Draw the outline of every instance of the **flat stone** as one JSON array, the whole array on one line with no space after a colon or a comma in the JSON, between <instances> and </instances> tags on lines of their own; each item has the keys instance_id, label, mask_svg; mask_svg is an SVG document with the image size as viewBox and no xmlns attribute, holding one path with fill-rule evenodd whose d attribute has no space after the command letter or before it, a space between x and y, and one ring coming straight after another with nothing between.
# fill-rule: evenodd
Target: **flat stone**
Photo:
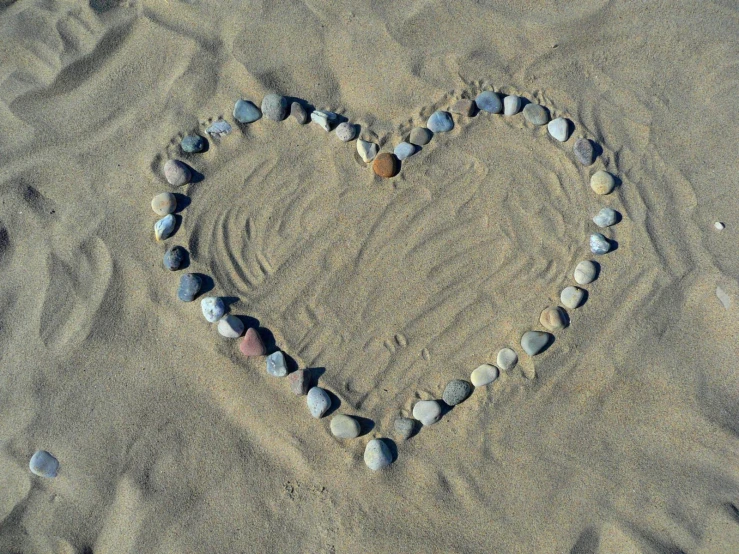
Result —
<instances>
[{"instance_id":1,"label":"flat stone","mask_svg":"<svg viewBox=\"0 0 739 554\"><path fill-rule=\"evenodd\" d=\"M175 186L182 186L190 182L192 178L192 173L189 167L179 160L168 160L164 166L164 172L165 178L170 185Z\"/></svg>"},{"instance_id":2,"label":"flat stone","mask_svg":"<svg viewBox=\"0 0 739 554\"><path fill-rule=\"evenodd\" d=\"M206 130L207 134L214 138L220 138L226 136L231 133L232 127L229 123L223 120L217 120L210 125Z\"/></svg>"},{"instance_id":3,"label":"flat stone","mask_svg":"<svg viewBox=\"0 0 739 554\"><path fill-rule=\"evenodd\" d=\"M394 152L395 156L401 161L406 159L416 153L416 146L408 142L401 142L395 147Z\"/></svg>"},{"instance_id":4,"label":"flat stone","mask_svg":"<svg viewBox=\"0 0 739 554\"><path fill-rule=\"evenodd\" d=\"M202 137L198 135L186 135L181 141L180 146L183 152L188 153L199 153L204 151L208 142Z\"/></svg>"},{"instance_id":5,"label":"flat stone","mask_svg":"<svg viewBox=\"0 0 739 554\"><path fill-rule=\"evenodd\" d=\"M204 317L209 323L214 323L221 319L224 316L226 309L224 302L220 297L204 297L201 301L201 310Z\"/></svg>"},{"instance_id":6,"label":"flat stone","mask_svg":"<svg viewBox=\"0 0 739 554\"><path fill-rule=\"evenodd\" d=\"M565 118L559 117L549 122L547 126L548 131L551 136L555 139L561 142L565 142L569 137L569 123Z\"/></svg>"},{"instance_id":7,"label":"flat stone","mask_svg":"<svg viewBox=\"0 0 739 554\"><path fill-rule=\"evenodd\" d=\"M240 99L235 104L233 114L234 119L240 123L247 124L257 121L262 118L262 113L256 105L250 101Z\"/></svg>"},{"instance_id":8,"label":"flat stone","mask_svg":"<svg viewBox=\"0 0 739 554\"><path fill-rule=\"evenodd\" d=\"M590 140L583 138L578 138L574 145L573 150L576 160L586 166L591 166L595 159L595 153L593 145Z\"/></svg>"},{"instance_id":9,"label":"flat stone","mask_svg":"<svg viewBox=\"0 0 739 554\"><path fill-rule=\"evenodd\" d=\"M331 401L329 396L325 390L319 387L315 386L308 391L307 398L307 404L310 412L313 417L319 419L328 411L331 405Z\"/></svg>"},{"instance_id":10,"label":"flat stone","mask_svg":"<svg viewBox=\"0 0 739 554\"><path fill-rule=\"evenodd\" d=\"M407 440L414 435L417 430L417 421L413 419L401 416L396 418L394 422L394 430L397 437L401 440Z\"/></svg>"},{"instance_id":11,"label":"flat stone","mask_svg":"<svg viewBox=\"0 0 739 554\"><path fill-rule=\"evenodd\" d=\"M184 302L190 302L194 300L201 288L202 284L202 280L198 274L188 273L181 276L178 291L178 298Z\"/></svg>"},{"instance_id":12,"label":"flat stone","mask_svg":"<svg viewBox=\"0 0 739 554\"><path fill-rule=\"evenodd\" d=\"M247 357L253 357L264 356L266 352L266 348L262 339L258 332L255 328L248 328L240 344L240 350L243 355Z\"/></svg>"},{"instance_id":13,"label":"flat stone","mask_svg":"<svg viewBox=\"0 0 739 554\"><path fill-rule=\"evenodd\" d=\"M433 137L433 133L429 129L422 127L415 127L410 132L408 141L413 144L419 146L423 146L429 143Z\"/></svg>"},{"instance_id":14,"label":"flat stone","mask_svg":"<svg viewBox=\"0 0 739 554\"><path fill-rule=\"evenodd\" d=\"M288 380L290 384L290 388L293 393L298 396L303 396L307 394L310 387L310 371L306 369L300 369L288 375Z\"/></svg>"},{"instance_id":15,"label":"flat stone","mask_svg":"<svg viewBox=\"0 0 739 554\"><path fill-rule=\"evenodd\" d=\"M606 195L611 193L615 186L615 179L611 174L603 170L599 170L592 175L590 181L590 186L595 193L601 195Z\"/></svg>"},{"instance_id":16,"label":"flat stone","mask_svg":"<svg viewBox=\"0 0 739 554\"><path fill-rule=\"evenodd\" d=\"M59 461L50 453L43 450L38 450L32 456L29 463L29 468L32 473L38 476L48 478L53 478L57 476L59 468Z\"/></svg>"},{"instance_id":17,"label":"flat stone","mask_svg":"<svg viewBox=\"0 0 739 554\"><path fill-rule=\"evenodd\" d=\"M314 110L311 114L311 120L322 128L326 131L329 132L337 118L336 114L328 111L318 110Z\"/></svg>"},{"instance_id":18,"label":"flat stone","mask_svg":"<svg viewBox=\"0 0 739 554\"><path fill-rule=\"evenodd\" d=\"M269 374L275 377L284 377L288 374L286 360L282 351L277 351L266 357L266 369Z\"/></svg>"},{"instance_id":19,"label":"flat stone","mask_svg":"<svg viewBox=\"0 0 739 554\"><path fill-rule=\"evenodd\" d=\"M385 152L376 156L373 163L373 169L374 173L382 178L391 178L397 175L400 169L400 163L397 157L393 154Z\"/></svg>"},{"instance_id":20,"label":"flat stone","mask_svg":"<svg viewBox=\"0 0 739 554\"><path fill-rule=\"evenodd\" d=\"M359 422L353 417L342 414L337 414L331 419L330 426L331 432L336 438L343 439L353 439L359 436L361 429Z\"/></svg>"},{"instance_id":21,"label":"flat stone","mask_svg":"<svg viewBox=\"0 0 739 554\"><path fill-rule=\"evenodd\" d=\"M357 134L357 130L356 125L346 122L341 122L336 128L335 133L338 138L344 142L348 142L356 138Z\"/></svg>"},{"instance_id":22,"label":"flat stone","mask_svg":"<svg viewBox=\"0 0 739 554\"><path fill-rule=\"evenodd\" d=\"M176 226L176 220L173 214L168 214L156 222L154 227L155 239L158 241L165 240L173 234Z\"/></svg>"},{"instance_id":23,"label":"flat stone","mask_svg":"<svg viewBox=\"0 0 739 554\"><path fill-rule=\"evenodd\" d=\"M225 338L234 339L240 337L244 331L244 324L242 320L236 316L231 314L228 314L219 321L217 327L218 333Z\"/></svg>"},{"instance_id":24,"label":"flat stone","mask_svg":"<svg viewBox=\"0 0 739 554\"><path fill-rule=\"evenodd\" d=\"M537 331L528 331L521 337L521 345L523 349L528 355L533 356L537 355L545 350L551 342L552 337L549 333Z\"/></svg>"},{"instance_id":25,"label":"flat stone","mask_svg":"<svg viewBox=\"0 0 739 554\"><path fill-rule=\"evenodd\" d=\"M282 121L288 116L288 101L284 96L274 93L270 93L265 96L262 101L261 108L264 117L273 121Z\"/></svg>"},{"instance_id":26,"label":"flat stone","mask_svg":"<svg viewBox=\"0 0 739 554\"><path fill-rule=\"evenodd\" d=\"M416 403L413 408L413 417L425 426L431 425L439 421L441 417L441 406L437 400L421 400Z\"/></svg>"},{"instance_id":27,"label":"flat stone","mask_svg":"<svg viewBox=\"0 0 739 554\"><path fill-rule=\"evenodd\" d=\"M610 208L602 208L598 213L593 219L593 222L600 227L603 228L609 227L616 224L618 220L618 212Z\"/></svg>"},{"instance_id":28,"label":"flat stone","mask_svg":"<svg viewBox=\"0 0 739 554\"><path fill-rule=\"evenodd\" d=\"M452 117L448 112L439 110L433 113L429 118L427 122L427 128L434 133L438 133L452 131L454 124Z\"/></svg>"},{"instance_id":29,"label":"flat stone","mask_svg":"<svg viewBox=\"0 0 739 554\"><path fill-rule=\"evenodd\" d=\"M577 283L581 285L589 284L595 280L597 276L597 267L592 261L588 260L580 261L574 270L574 278Z\"/></svg>"},{"instance_id":30,"label":"flat stone","mask_svg":"<svg viewBox=\"0 0 739 554\"><path fill-rule=\"evenodd\" d=\"M392 463L392 454L389 448L385 442L379 439L374 439L369 441L365 449L364 456L365 463L369 469L376 471L388 466Z\"/></svg>"},{"instance_id":31,"label":"flat stone","mask_svg":"<svg viewBox=\"0 0 739 554\"><path fill-rule=\"evenodd\" d=\"M504 98L504 115L511 116L517 114L521 109L522 101L521 97L514 95L509 95Z\"/></svg>"},{"instance_id":32,"label":"flat stone","mask_svg":"<svg viewBox=\"0 0 739 554\"><path fill-rule=\"evenodd\" d=\"M597 255L601 255L605 254L609 252L611 247L610 243L605 236L600 233L593 233L590 238L590 247L592 252Z\"/></svg>"},{"instance_id":33,"label":"flat stone","mask_svg":"<svg viewBox=\"0 0 739 554\"><path fill-rule=\"evenodd\" d=\"M547 124L550 119L549 111L544 107L538 104L531 103L524 106L523 111L524 118L533 125L539 126Z\"/></svg>"},{"instance_id":34,"label":"flat stone","mask_svg":"<svg viewBox=\"0 0 739 554\"><path fill-rule=\"evenodd\" d=\"M467 99L459 99L450 109L451 113L469 117L473 116L477 111L477 106L473 100Z\"/></svg>"},{"instance_id":35,"label":"flat stone","mask_svg":"<svg viewBox=\"0 0 739 554\"><path fill-rule=\"evenodd\" d=\"M152 209L157 215L164 216L173 213L176 209L177 204L176 202L176 198L172 193L164 192L153 197L151 204Z\"/></svg>"},{"instance_id":36,"label":"flat stone","mask_svg":"<svg viewBox=\"0 0 739 554\"><path fill-rule=\"evenodd\" d=\"M483 364L479 366L471 373L470 380L475 387L479 387L487 385L495 381L499 375L499 371L497 367L489 364Z\"/></svg>"},{"instance_id":37,"label":"flat stone","mask_svg":"<svg viewBox=\"0 0 739 554\"><path fill-rule=\"evenodd\" d=\"M553 307L548 307L543 310L540 315L540 322L543 327L550 331L555 331L563 329L568 325L569 319L565 310L558 306Z\"/></svg>"},{"instance_id":38,"label":"flat stone","mask_svg":"<svg viewBox=\"0 0 739 554\"><path fill-rule=\"evenodd\" d=\"M479 109L486 112L496 114L503 112L503 102L500 95L492 91L483 91L476 97L475 102Z\"/></svg>"},{"instance_id":39,"label":"flat stone","mask_svg":"<svg viewBox=\"0 0 739 554\"><path fill-rule=\"evenodd\" d=\"M303 125L307 123L310 119L307 112L301 103L294 101L291 105L290 114L299 124Z\"/></svg>"},{"instance_id":40,"label":"flat stone","mask_svg":"<svg viewBox=\"0 0 739 554\"><path fill-rule=\"evenodd\" d=\"M166 251L163 258L163 266L170 271L177 271L182 267L187 257L186 250L180 246L173 246Z\"/></svg>"},{"instance_id":41,"label":"flat stone","mask_svg":"<svg viewBox=\"0 0 739 554\"><path fill-rule=\"evenodd\" d=\"M566 307L570 309L577 309L583 302L585 295L585 291L579 287L569 286L562 290L560 297L561 303Z\"/></svg>"},{"instance_id":42,"label":"flat stone","mask_svg":"<svg viewBox=\"0 0 739 554\"><path fill-rule=\"evenodd\" d=\"M503 370L507 371L515 367L518 361L518 357L515 351L508 347L502 349L498 352L496 362L498 367Z\"/></svg>"},{"instance_id":43,"label":"flat stone","mask_svg":"<svg viewBox=\"0 0 739 554\"><path fill-rule=\"evenodd\" d=\"M357 151L360 156L365 163L372 161L377 155L379 148L377 144L373 143L360 139L357 142Z\"/></svg>"},{"instance_id":44,"label":"flat stone","mask_svg":"<svg viewBox=\"0 0 739 554\"><path fill-rule=\"evenodd\" d=\"M450 406L455 406L461 403L471 395L474 389L473 385L467 381L459 379L455 379L448 383L443 393L442 398L445 403Z\"/></svg>"}]
</instances>

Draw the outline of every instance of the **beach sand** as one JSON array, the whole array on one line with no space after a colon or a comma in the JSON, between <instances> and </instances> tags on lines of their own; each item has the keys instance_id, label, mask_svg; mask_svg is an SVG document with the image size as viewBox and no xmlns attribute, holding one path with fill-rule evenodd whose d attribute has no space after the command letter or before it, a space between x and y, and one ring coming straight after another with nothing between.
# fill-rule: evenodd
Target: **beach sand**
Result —
<instances>
[{"instance_id":1,"label":"beach sand","mask_svg":"<svg viewBox=\"0 0 739 554\"><path fill-rule=\"evenodd\" d=\"M33 553L367 552L728 553L739 549L739 336L738 175L736 168L739 10L734 2L503 2L388 2L64 1L20 0L0 5L0 552ZM455 126L405 162L398 178L379 180L349 144L313 125L263 120L239 127L198 155L182 157L178 140L221 116L232 123L233 102L277 92L340 114L361 127L361 136L389 151L435 110L489 89L539 102L576 125L571 139L560 144L518 115L455 116ZM339 441L329 431L330 415L317 421L284 380L266 375L264 358L245 358L202 317L199 304L177 300L178 275L162 268L162 253L175 243L190 251L190 271L210 276L207 294L225 297L232 313L245 316L334 396L333 412L363 417L363 436ZM490 362L504 345L517 349L521 363L416 436L394 446L396 462L377 473L364 466L364 447L371 438L393 438L393 420L420 399L440 398L446 383ZM533 359L520 352L521 333L538 328L540 310L556 304L578 261L591 258L587 235L598 230L590 220L603 205L621 211L624 220L605 232L619 247L599 260L602 272L549 350ZM154 242L151 197L165 190L180 194L179 230L164 243ZM165 182L161 165L169 158L186 159L204 178L177 190ZM27 461L39 448L53 453L61 464L58 478L32 476ZM591 168L576 163L571 146L579 136L595 140L604 150ZM607 197L593 194L587 180L599 168L619 176L619 187Z\"/></svg>"}]
</instances>

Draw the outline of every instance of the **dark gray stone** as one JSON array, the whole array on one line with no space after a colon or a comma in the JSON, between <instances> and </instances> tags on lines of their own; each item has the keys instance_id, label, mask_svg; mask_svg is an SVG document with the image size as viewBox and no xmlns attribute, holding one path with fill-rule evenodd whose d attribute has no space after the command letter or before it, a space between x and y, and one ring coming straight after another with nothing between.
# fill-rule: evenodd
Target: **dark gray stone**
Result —
<instances>
[{"instance_id":1,"label":"dark gray stone","mask_svg":"<svg viewBox=\"0 0 739 554\"><path fill-rule=\"evenodd\" d=\"M205 150L207 142L204 138L198 135L189 135L184 137L181 141L181 148L183 152L190 153L199 153Z\"/></svg>"},{"instance_id":2,"label":"dark gray stone","mask_svg":"<svg viewBox=\"0 0 739 554\"><path fill-rule=\"evenodd\" d=\"M202 280L198 275L190 273L182 275L178 291L178 298L184 302L190 302L194 300L201 288L202 284Z\"/></svg>"},{"instance_id":3,"label":"dark gray stone","mask_svg":"<svg viewBox=\"0 0 739 554\"><path fill-rule=\"evenodd\" d=\"M443 393L442 398L447 405L452 406L458 405L469 397L474 389L473 385L467 381L459 379L455 379L448 383Z\"/></svg>"},{"instance_id":4,"label":"dark gray stone","mask_svg":"<svg viewBox=\"0 0 739 554\"><path fill-rule=\"evenodd\" d=\"M186 260L187 254L185 249L180 246L174 246L165 252L163 262L165 268L171 271L176 271L180 269Z\"/></svg>"}]
</instances>

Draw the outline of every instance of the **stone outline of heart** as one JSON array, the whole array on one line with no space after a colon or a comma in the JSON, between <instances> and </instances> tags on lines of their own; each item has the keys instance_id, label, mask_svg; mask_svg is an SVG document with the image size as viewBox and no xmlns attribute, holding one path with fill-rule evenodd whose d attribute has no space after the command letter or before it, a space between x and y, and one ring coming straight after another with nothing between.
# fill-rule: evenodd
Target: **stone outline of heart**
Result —
<instances>
[{"instance_id":1,"label":"stone outline of heart","mask_svg":"<svg viewBox=\"0 0 739 554\"><path fill-rule=\"evenodd\" d=\"M395 459L393 459L387 446L385 442L387 439L380 437L381 438L376 438L369 440L365 448L365 462L369 464L367 461L367 454L370 450L379 451L377 450L384 451L383 453L386 457L390 457L391 461L386 464L376 468L371 469L379 469L388 465L394 463ZM562 119L567 125L567 134L565 140L561 141L555 138L559 142L564 143L568 141L573 135L576 127L572 121L568 119L560 117L560 118L551 119L551 117L547 123L540 125L533 124L536 126L541 126L545 125L549 126L549 124L557 119ZM554 330L549 328L547 332L543 332L547 335L547 345L542 348L533 354L528 354L532 357L537 355L549 349L549 347L552 343L551 338L554 336L549 332ZM495 376L491 381L479 386L486 386L493 383L498 378L500 370L497 366L493 366L492 364L483 364L477 368L487 366L491 366L496 369ZM211 133L206 130L206 133L210 135L212 141L216 138L220 139L222 135L225 136L229 134L234 127L227 123L230 127L227 133ZM527 100L523 97L519 97L519 104L517 111L511 114L505 114L511 116L523 113L523 108L524 106L520 105L520 101ZM449 116L449 117L453 122L452 114L447 111L443 110L435 110L432 115L428 117L427 124L428 128L428 122L436 113L442 112ZM249 125L254 123L260 119L267 119L264 116L263 110L259 111L263 114L259 118L255 120L248 123L240 123L238 124L244 126ZM503 98L508 99L506 98L513 95L505 95L498 91L489 91L491 92L495 92L501 100L501 104L503 104ZM358 131L353 135L355 136L344 142L351 142L356 140L359 145L359 135ZM509 370L516 366L518 362L518 353L510 347L503 347L508 348L512 350L516 353L516 360L511 366L507 368ZM372 166L371 162L378 156L382 153L378 150L376 155L371 159L366 162L368 166ZM479 109L476 104L474 100L472 100L473 109L476 108L481 114L484 110ZM504 113L503 109L493 112L487 112L492 114L490 115L497 114L499 115ZM330 117L336 117L336 114L331 113L324 110L320 110L321 112L329 114ZM243 333L235 338L242 338L243 342L244 335L250 330L246 329ZM218 118L215 122L209 121L211 123L211 127L215 123L226 120L222 118ZM472 392L465 397L463 401L467 399L472 393L478 387L473 385ZM281 121L287 119L290 115L289 110L286 111L287 115L280 120L275 121ZM548 111L548 116L553 111L546 106L539 104L543 107ZM315 122L312 117L312 113L307 114L311 118L305 123ZM174 235L174 228L172 233L161 239L161 240L165 240L170 237ZM399 175L403 164L401 163L397 172L393 177ZM591 163L586 165L592 165L595 161L597 156L594 152L593 158ZM328 132L332 131L336 129L337 125L336 124L330 129L324 129ZM567 314L567 323L564 328L569 327L569 314ZM416 434L419 430L414 430L408 438L409 438ZM157 226L164 218L160 219L155 225L155 235ZM439 415L439 417L432 423L436 423L443 416ZM415 151L410 157L414 155L418 152L417 147ZM318 416L318 420L323 417L324 413ZM280 349L278 349L274 352L285 352ZM451 131L455 125L454 122L451 129L448 129L448 131ZM322 391L323 389L316 385L311 388L321 388ZM523 336L532 331L528 331L521 337L523 341ZM253 330L258 334L258 328ZM548 134L552 135L548 127ZM590 141L592 146L592 139L585 139ZM591 245L592 243L592 239L595 234L591 236ZM598 233L601 237L605 238L602 234ZM501 365L497 360L496 361L497 365ZM391 154L397 160L394 153ZM440 400L434 400L438 404ZM432 138L433 140L433 135L438 134L433 132ZM198 296L200 291L198 289L198 293L195 295ZM188 182L183 184L190 184L190 180ZM605 239L606 241L610 243L609 239ZM326 410L327 412L330 408L330 405ZM618 219L613 225L619 222ZM229 314L224 313L224 317ZM609 249L606 253L612 251ZM596 279L599 277L599 271ZM576 309L579 305L574 308L569 309ZM416 403L421 402L419 399ZM414 422L419 420L413 419ZM357 126L354 126L355 131ZM167 251L171 250L168 247ZM605 194L610 194L610 190L609 192ZM485 92L484 90L479 93ZM459 100L465 100L464 98ZM202 153L202 150L198 151ZM156 240L159 240L158 236ZM359 436L362 436L361 432ZM300 104L303 105L304 102ZM449 109L454 109L453 107ZM446 132L445 130L441 132ZM610 224L608 227L612 226ZM587 282L583 284L588 284ZM592 245L591 248L592 251ZM561 309L564 310L564 308ZM415 403L414 407L415 409ZM317 111L319 110L314 110ZM592 179L592 174L591 177ZM566 309L565 312L566 314ZM339 415L341 414L336 414ZM359 437L354 437L357 438Z\"/></svg>"}]
</instances>

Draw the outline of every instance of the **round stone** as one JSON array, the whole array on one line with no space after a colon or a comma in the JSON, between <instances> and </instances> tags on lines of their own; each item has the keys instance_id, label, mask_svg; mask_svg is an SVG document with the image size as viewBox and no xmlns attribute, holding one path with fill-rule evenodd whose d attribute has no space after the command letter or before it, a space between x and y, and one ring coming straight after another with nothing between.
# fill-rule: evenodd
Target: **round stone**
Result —
<instances>
[{"instance_id":1,"label":"round stone","mask_svg":"<svg viewBox=\"0 0 739 554\"><path fill-rule=\"evenodd\" d=\"M352 140L356 137L357 133L356 126L347 122L341 122L336 128L335 133L338 138L344 142L348 142Z\"/></svg>"},{"instance_id":2,"label":"round stone","mask_svg":"<svg viewBox=\"0 0 739 554\"><path fill-rule=\"evenodd\" d=\"M439 110L433 113L429 118L427 122L427 127L431 132L436 133L447 132L452 130L455 125L451 116L448 112Z\"/></svg>"},{"instance_id":3,"label":"round stone","mask_svg":"<svg viewBox=\"0 0 739 554\"><path fill-rule=\"evenodd\" d=\"M244 331L244 324L242 320L236 316L229 313L218 322L217 329L220 335L226 338L234 339L240 337Z\"/></svg>"},{"instance_id":4,"label":"round stone","mask_svg":"<svg viewBox=\"0 0 739 554\"><path fill-rule=\"evenodd\" d=\"M395 156L400 160L404 160L416 153L416 147L412 144L408 142L401 142L395 147L394 152Z\"/></svg>"},{"instance_id":5,"label":"round stone","mask_svg":"<svg viewBox=\"0 0 739 554\"><path fill-rule=\"evenodd\" d=\"M568 325L569 321L566 311L557 305L556 307L548 307L543 310L540 315L540 322L543 327L550 331L555 331L563 329Z\"/></svg>"},{"instance_id":6,"label":"round stone","mask_svg":"<svg viewBox=\"0 0 739 554\"><path fill-rule=\"evenodd\" d=\"M601 195L606 195L612 192L615 186L615 179L611 174L603 170L599 170L592 175L590 181L590 186L595 193Z\"/></svg>"},{"instance_id":7,"label":"round stone","mask_svg":"<svg viewBox=\"0 0 739 554\"><path fill-rule=\"evenodd\" d=\"M246 332L240 344L240 350L243 355L247 357L255 357L264 356L266 352L266 348L262 339L258 332L255 328L249 328Z\"/></svg>"},{"instance_id":8,"label":"round stone","mask_svg":"<svg viewBox=\"0 0 739 554\"><path fill-rule=\"evenodd\" d=\"M152 209L157 215L164 216L173 213L176 209L176 198L172 193L164 192L153 197L151 204Z\"/></svg>"},{"instance_id":9,"label":"round stone","mask_svg":"<svg viewBox=\"0 0 739 554\"><path fill-rule=\"evenodd\" d=\"M722 222L717 221L717 222L714 223L714 228L719 231L721 231L725 229L725 224Z\"/></svg>"},{"instance_id":10,"label":"round stone","mask_svg":"<svg viewBox=\"0 0 739 554\"><path fill-rule=\"evenodd\" d=\"M499 368L505 371L512 369L516 365L518 361L518 357L515 351L508 347L502 349L498 352L496 361Z\"/></svg>"},{"instance_id":11,"label":"round stone","mask_svg":"<svg viewBox=\"0 0 739 554\"><path fill-rule=\"evenodd\" d=\"M392 463L392 454L389 448L385 442L379 439L374 439L369 441L365 449L364 456L365 463L369 469L376 471L388 466Z\"/></svg>"},{"instance_id":12,"label":"round stone","mask_svg":"<svg viewBox=\"0 0 739 554\"><path fill-rule=\"evenodd\" d=\"M423 146L427 144L432 140L433 134L429 129L422 127L416 127L411 130L408 141L413 144L419 146Z\"/></svg>"},{"instance_id":13,"label":"round stone","mask_svg":"<svg viewBox=\"0 0 739 554\"><path fill-rule=\"evenodd\" d=\"M509 116L515 115L520 111L521 107L522 101L521 97L513 95L509 95L504 98L504 115Z\"/></svg>"},{"instance_id":14,"label":"round stone","mask_svg":"<svg viewBox=\"0 0 739 554\"><path fill-rule=\"evenodd\" d=\"M291 105L290 114L299 124L303 125L307 123L310 119L307 112L301 103L294 101Z\"/></svg>"},{"instance_id":15,"label":"round stone","mask_svg":"<svg viewBox=\"0 0 739 554\"><path fill-rule=\"evenodd\" d=\"M569 286L562 290L560 297L561 303L566 307L570 309L577 309L582 303L585 296L585 291L579 287Z\"/></svg>"},{"instance_id":16,"label":"round stone","mask_svg":"<svg viewBox=\"0 0 739 554\"><path fill-rule=\"evenodd\" d=\"M225 313L226 308L223 300L219 297L204 297L201 301L201 310L204 317L209 323L214 323L221 319Z\"/></svg>"},{"instance_id":17,"label":"round stone","mask_svg":"<svg viewBox=\"0 0 739 554\"><path fill-rule=\"evenodd\" d=\"M499 371L497 367L489 364L482 364L475 369L471 374L470 379L471 383L476 387L488 385L497 379L499 375Z\"/></svg>"},{"instance_id":18,"label":"round stone","mask_svg":"<svg viewBox=\"0 0 739 554\"><path fill-rule=\"evenodd\" d=\"M555 139L561 142L565 142L569 137L569 124L567 120L561 117L553 120L548 123L547 128L550 135Z\"/></svg>"},{"instance_id":19,"label":"round stone","mask_svg":"<svg viewBox=\"0 0 739 554\"><path fill-rule=\"evenodd\" d=\"M192 174L190 168L182 162L178 160L168 160L164 166L164 174L167 181L170 185L177 186L182 186L190 182L192 178Z\"/></svg>"},{"instance_id":20,"label":"round stone","mask_svg":"<svg viewBox=\"0 0 739 554\"><path fill-rule=\"evenodd\" d=\"M551 343L552 337L549 333L538 331L528 331L521 337L521 346L526 353L531 356L537 355L545 350L549 345Z\"/></svg>"},{"instance_id":21,"label":"round stone","mask_svg":"<svg viewBox=\"0 0 739 554\"><path fill-rule=\"evenodd\" d=\"M376 156L373 163L373 170L375 174L382 178L392 178L398 174L400 167L399 161L395 155L390 153L385 152Z\"/></svg>"},{"instance_id":22,"label":"round stone","mask_svg":"<svg viewBox=\"0 0 739 554\"><path fill-rule=\"evenodd\" d=\"M373 143L360 139L357 142L357 151L360 156L365 163L372 161L377 155L379 148L377 144Z\"/></svg>"},{"instance_id":23,"label":"round stone","mask_svg":"<svg viewBox=\"0 0 739 554\"><path fill-rule=\"evenodd\" d=\"M288 100L282 95L272 93L267 95L262 99L261 110L265 118L275 121L282 121L288 116Z\"/></svg>"},{"instance_id":24,"label":"round stone","mask_svg":"<svg viewBox=\"0 0 739 554\"><path fill-rule=\"evenodd\" d=\"M288 379L291 391L298 396L303 396L307 394L310 387L310 371L306 369L300 369L288 375Z\"/></svg>"},{"instance_id":25,"label":"round stone","mask_svg":"<svg viewBox=\"0 0 739 554\"><path fill-rule=\"evenodd\" d=\"M204 151L206 147L207 142L204 138L198 135L186 135L181 141L180 145L183 152L188 153L199 153Z\"/></svg>"},{"instance_id":26,"label":"round stone","mask_svg":"<svg viewBox=\"0 0 739 554\"><path fill-rule=\"evenodd\" d=\"M451 113L460 115L470 117L475 114L477 107L473 100L465 99L459 99L450 109Z\"/></svg>"},{"instance_id":27,"label":"round stone","mask_svg":"<svg viewBox=\"0 0 739 554\"><path fill-rule=\"evenodd\" d=\"M407 440L414 435L417 429L417 424L416 420L409 418L400 416L395 419L394 423L394 427L395 433L398 438L402 440Z\"/></svg>"},{"instance_id":28,"label":"round stone","mask_svg":"<svg viewBox=\"0 0 739 554\"><path fill-rule=\"evenodd\" d=\"M38 476L48 478L53 478L57 476L59 467L59 461L50 453L43 450L38 450L32 456L29 463L29 468L32 473Z\"/></svg>"},{"instance_id":29,"label":"round stone","mask_svg":"<svg viewBox=\"0 0 739 554\"><path fill-rule=\"evenodd\" d=\"M441 406L437 400L421 400L416 403L413 408L413 417L425 426L431 425L439 421L441 417Z\"/></svg>"},{"instance_id":30,"label":"round stone","mask_svg":"<svg viewBox=\"0 0 739 554\"><path fill-rule=\"evenodd\" d=\"M529 103L523 109L524 118L532 124L538 126L544 125L548 123L550 118L548 110L544 107L538 104Z\"/></svg>"},{"instance_id":31,"label":"round stone","mask_svg":"<svg viewBox=\"0 0 739 554\"><path fill-rule=\"evenodd\" d=\"M240 99L235 104L233 112L233 116L235 120L243 124L248 124L258 120L262 117L262 113L258 107L250 101Z\"/></svg>"},{"instance_id":32,"label":"round stone","mask_svg":"<svg viewBox=\"0 0 739 554\"><path fill-rule=\"evenodd\" d=\"M492 91L483 91L476 97L475 102L479 109L489 113L497 114L502 112L503 108L503 103L499 94Z\"/></svg>"},{"instance_id":33,"label":"round stone","mask_svg":"<svg viewBox=\"0 0 739 554\"><path fill-rule=\"evenodd\" d=\"M277 351L266 357L266 369L269 374L275 377L283 377L287 375L287 366L284 354L281 351Z\"/></svg>"},{"instance_id":34,"label":"round stone","mask_svg":"<svg viewBox=\"0 0 739 554\"><path fill-rule=\"evenodd\" d=\"M605 236L600 233L593 233L590 238L590 247L592 252L597 255L603 255L609 252L611 247L610 243Z\"/></svg>"},{"instance_id":35,"label":"round stone","mask_svg":"<svg viewBox=\"0 0 739 554\"><path fill-rule=\"evenodd\" d=\"M588 260L580 261L574 270L574 278L577 283L581 285L589 284L595 280L597 276L597 267L592 261Z\"/></svg>"},{"instance_id":36,"label":"round stone","mask_svg":"<svg viewBox=\"0 0 739 554\"><path fill-rule=\"evenodd\" d=\"M189 302L194 300L200 290L202 284L202 280L198 274L188 273L181 276L178 292L178 298L184 302Z\"/></svg>"},{"instance_id":37,"label":"round stone","mask_svg":"<svg viewBox=\"0 0 739 554\"><path fill-rule=\"evenodd\" d=\"M467 381L459 379L455 379L448 383L443 393L442 398L445 403L450 406L455 406L461 403L471 395L474 389L471 383Z\"/></svg>"},{"instance_id":38,"label":"round stone","mask_svg":"<svg viewBox=\"0 0 739 554\"><path fill-rule=\"evenodd\" d=\"M610 208L602 208L599 212L593 219L594 223L600 227L605 228L613 225L617 223L618 219L618 212Z\"/></svg>"},{"instance_id":39,"label":"round stone","mask_svg":"<svg viewBox=\"0 0 739 554\"><path fill-rule=\"evenodd\" d=\"M586 166L591 166L595 159L595 153L593 145L590 140L583 138L579 138L575 143L573 149L574 154L577 161Z\"/></svg>"},{"instance_id":40,"label":"round stone","mask_svg":"<svg viewBox=\"0 0 739 554\"><path fill-rule=\"evenodd\" d=\"M327 412L331 405L331 401L329 396L325 390L319 387L314 386L308 391L307 398L307 404L310 412L313 417L319 419Z\"/></svg>"},{"instance_id":41,"label":"round stone","mask_svg":"<svg viewBox=\"0 0 739 554\"><path fill-rule=\"evenodd\" d=\"M171 271L177 271L182 267L186 260L187 254L184 248L180 246L173 246L164 253L163 264L165 268Z\"/></svg>"},{"instance_id":42,"label":"round stone","mask_svg":"<svg viewBox=\"0 0 739 554\"><path fill-rule=\"evenodd\" d=\"M330 426L331 432L336 438L343 439L353 439L359 436L361 429L359 422L353 417L342 414L338 414L331 419Z\"/></svg>"},{"instance_id":43,"label":"round stone","mask_svg":"<svg viewBox=\"0 0 739 554\"><path fill-rule=\"evenodd\" d=\"M154 229L155 237L157 241L165 240L171 236L174 232L176 225L176 220L173 214L169 214L159 220L155 224Z\"/></svg>"}]
</instances>

